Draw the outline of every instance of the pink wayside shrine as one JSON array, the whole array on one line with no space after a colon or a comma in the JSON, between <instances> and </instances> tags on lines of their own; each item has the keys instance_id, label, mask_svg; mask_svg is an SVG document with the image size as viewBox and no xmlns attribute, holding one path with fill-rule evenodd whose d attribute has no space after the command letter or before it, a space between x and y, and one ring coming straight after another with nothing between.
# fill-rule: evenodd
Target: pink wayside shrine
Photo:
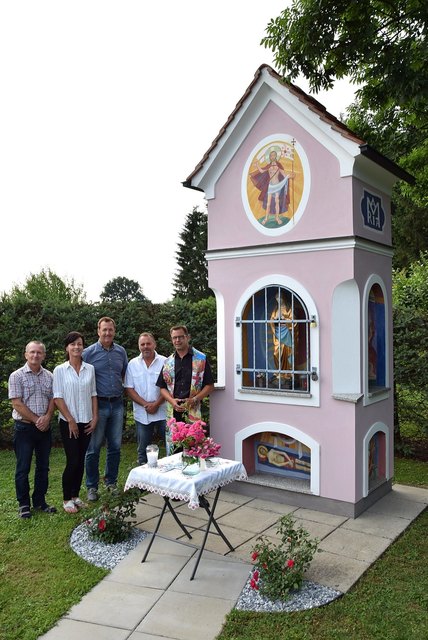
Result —
<instances>
[{"instance_id":1,"label":"pink wayside shrine","mask_svg":"<svg viewBox=\"0 0 428 640\"><path fill-rule=\"evenodd\" d=\"M397 179L411 180L411 176L366 144L315 101L295 86L283 82L271 68L263 64L212 145L183 185L204 192L208 203L208 252L209 284L216 296L218 344L218 381L210 402L210 434L222 445L222 456L244 462L250 481L238 483L237 491L299 506L355 517L391 489L393 470L392 317L391 308L391 190Z\"/></svg>"}]
</instances>

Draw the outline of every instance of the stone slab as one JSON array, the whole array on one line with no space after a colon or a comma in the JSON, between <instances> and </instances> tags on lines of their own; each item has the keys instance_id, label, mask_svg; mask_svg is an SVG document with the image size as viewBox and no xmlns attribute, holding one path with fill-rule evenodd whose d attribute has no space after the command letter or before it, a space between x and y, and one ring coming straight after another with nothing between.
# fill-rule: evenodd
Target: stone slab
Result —
<instances>
[{"instance_id":1,"label":"stone slab","mask_svg":"<svg viewBox=\"0 0 428 640\"><path fill-rule=\"evenodd\" d=\"M255 509L250 506L244 505L232 513L225 515L218 519L218 522L221 527L225 525L246 531L258 533L267 529L276 523L278 519L278 513L269 513L260 509Z\"/></svg>"},{"instance_id":2,"label":"stone slab","mask_svg":"<svg viewBox=\"0 0 428 640\"><path fill-rule=\"evenodd\" d=\"M247 580L251 565L240 562L222 559L214 554L206 554L204 553L198 566L196 574L193 580L190 580L196 561L194 556L187 565L170 586L170 590L191 595L199 595L236 601L238 598Z\"/></svg>"},{"instance_id":3,"label":"stone slab","mask_svg":"<svg viewBox=\"0 0 428 640\"><path fill-rule=\"evenodd\" d=\"M394 484L392 490L392 495L400 497L416 502L420 502L424 504L428 505L428 489L420 487L410 486L406 485Z\"/></svg>"},{"instance_id":4,"label":"stone slab","mask_svg":"<svg viewBox=\"0 0 428 640\"><path fill-rule=\"evenodd\" d=\"M235 528L224 525L220 521L219 525L223 533L229 541L232 546L235 547L250 539L254 536L254 533ZM215 528L212 525L206 543L204 552L207 550L223 555L231 553L229 547L221 537L215 533L211 533L211 531L217 532ZM205 531L193 530L191 543L196 545L199 549L203 541ZM186 538L183 534L180 540L184 541Z\"/></svg>"},{"instance_id":5,"label":"stone slab","mask_svg":"<svg viewBox=\"0 0 428 640\"><path fill-rule=\"evenodd\" d=\"M365 562L370 563L374 562L386 549L391 544L391 540L383 537L368 534L358 531L353 531L348 529L340 528L332 532L328 537L320 542L319 549L338 555L342 557L351 558Z\"/></svg>"},{"instance_id":6,"label":"stone slab","mask_svg":"<svg viewBox=\"0 0 428 640\"><path fill-rule=\"evenodd\" d=\"M249 496L242 495L242 494L231 491L226 488L223 488L220 495L222 501L230 502L241 506L252 502L253 498ZM212 494L207 494L207 497L214 497L215 492L210 493Z\"/></svg>"},{"instance_id":7,"label":"stone slab","mask_svg":"<svg viewBox=\"0 0 428 640\"><path fill-rule=\"evenodd\" d=\"M93 640L127 640L129 636L129 631L112 627L62 618L55 627L54 627L41 637L40 635L38 640L84 640L88 639ZM149 640L149 638L141 638L138 640Z\"/></svg>"},{"instance_id":8,"label":"stone slab","mask_svg":"<svg viewBox=\"0 0 428 640\"><path fill-rule=\"evenodd\" d=\"M254 498L248 506L252 508L259 509L263 511L267 511L270 513L276 513L280 516L295 512L297 507L291 505L265 500L258 498Z\"/></svg>"},{"instance_id":9,"label":"stone slab","mask_svg":"<svg viewBox=\"0 0 428 640\"><path fill-rule=\"evenodd\" d=\"M376 510L369 510L360 515L356 520L350 519L342 525L342 528L355 531L363 532L369 535L373 535L390 539L391 541L396 539L409 525L411 521L407 519L391 515L376 512Z\"/></svg>"},{"instance_id":10,"label":"stone slab","mask_svg":"<svg viewBox=\"0 0 428 640\"><path fill-rule=\"evenodd\" d=\"M338 527L344 523L348 518L344 516L336 515L324 512L303 508L299 508L292 514L297 518L325 524L336 527Z\"/></svg>"},{"instance_id":11,"label":"stone slab","mask_svg":"<svg viewBox=\"0 0 428 640\"><path fill-rule=\"evenodd\" d=\"M153 551L154 544L145 562L141 562L143 554L130 554L119 563L105 579L112 582L153 588L158 589L167 589L188 562L192 554L196 553L196 549L191 549L189 556L167 554L163 553L157 553Z\"/></svg>"},{"instance_id":12,"label":"stone slab","mask_svg":"<svg viewBox=\"0 0 428 640\"><path fill-rule=\"evenodd\" d=\"M319 584L330 587L345 594L357 581L369 567L371 563L327 552L318 552L315 555L309 568L305 574L305 578Z\"/></svg>"},{"instance_id":13,"label":"stone slab","mask_svg":"<svg viewBox=\"0 0 428 640\"><path fill-rule=\"evenodd\" d=\"M377 513L404 518L410 521L416 518L426 507L427 503L421 500L415 500L409 496L412 495L400 490L401 491L392 491L369 508L365 513Z\"/></svg>"},{"instance_id":14,"label":"stone slab","mask_svg":"<svg viewBox=\"0 0 428 640\"><path fill-rule=\"evenodd\" d=\"M195 595L191 597L185 593L168 590L148 613L136 629L137 632L179 640L214 640L219 634L225 621L226 616L234 606L235 601L231 600Z\"/></svg>"},{"instance_id":15,"label":"stone slab","mask_svg":"<svg viewBox=\"0 0 428 640\"><path fill-rule=\"evenodd\" d=\"M66 618L70 619L119 628L132 630L152 608L164 592L156 589L124 584L120 584L107 580L103 580L86 595L79 604L73 606Z\"/></svg>"}]
</instances>

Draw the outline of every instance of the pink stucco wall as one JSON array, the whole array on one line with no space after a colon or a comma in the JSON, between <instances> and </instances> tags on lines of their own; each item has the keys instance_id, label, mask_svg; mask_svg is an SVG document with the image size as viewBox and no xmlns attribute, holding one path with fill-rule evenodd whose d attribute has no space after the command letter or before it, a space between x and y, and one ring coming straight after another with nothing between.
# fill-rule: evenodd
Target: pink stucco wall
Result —
<instances>
[{"instance_id":1,"label":"pink stucco wall","mask_svg":"<svg viewBox=\"0 0 428 640\"><path fill-rule=\"evenodd\" d=\"M392 399L367 407L357 404L335 400L332 396L332 357L331 302L334 289L340 282L357 277L362 295L365 281L372 269L376 269L388 281L388 268L356 257L353 249L329 252L322 252L218 261L210 263L210 286L224 296L226 364L225 389L217 390L211 397L211 429L216 439L222 443L224 456L233 458L235 454L235 433L250 424L268 421L288 424L307 434L321 445L320 487L322 496L355 503L361 497L361 455L362 439L373 422L380 421L392 425ZM235 364L234 356L234 321L238 299L243 291L262 275L284 273L303 283L315 301L318 309L320 344L320 364L319 369L320 407L307 407L269 403L269 399L262 403L248 402L244 393L241 400L235 400L234 393ZM356 258L361 267L355 269ZM349 362L350 368L356 364Z\"/></svg>"},{"instance_id":2,"label":"pink stucco wall","mask_svg":"<svg viewBox=\"0 0 428 640\"><path fill-rule=\"evenodd\" d=\"M388 318L389 378L392 383L392 329L390 308L391 258L387 252L353 247L343 241L359 237L389 248L391 240L390 205L388 196L352 176L341 177L339 159L273 102L269 102L259 118L242 141L237 151L216 181L214 197L208 203L208 252L226 250L223 256L209 261L209 285L224 301L224 326L218 327L220 335L224 335L225 359L225 386L212 394L210 402L210 419L211 433L222 445L222 454L226 457L235 458L235 435L247 426L268 421L291 426L316 441L320 447L320 496L355 503L363 497L363 439L372 425L377 422L384 423L393 434L393 404L392 391L385 399L371 404L361 400L356 403L335 399L333 395L333 362L332 307L333 295L338 285L347 281L356 282L361 302L368 280L375 275L384 283L387 296ZM276 274L282 274L300 283L315 304L318 319L319 359L319 406L294 405L290 399L283 403L269 401L268 393L260 402L251 401L245 393L236 393L236 344L235 317L243 311L236 306L244 292L262 277L271 277L271 284L276 284ZM300 220L284 232L272 236L264 235L250 222L245 211L241 190L244 165L257 144L266 137L280 132L295 137L306 153L310 169L310 191L305 210ZM360 203L364 188L380 196L387 216L383 232L373 231L363 225ZM364 313L360 304L359 315L361 330L351 338L358 341L359 362L349 361L349 369L360 367L360 391L364 391L363 350L367 348L363 335ZM252 248L284 244L284 251L271 254L256 255ZM305 243L305 250L300 253L287 251L287 246L297 242ZM334 240L337 245L319 249L321 240ZM229 257L227 249L242 249L235 257ZM387 453L392 469L392 447ZM310 242L319 244L311 250Z\"/></svg>"}]
</instances>

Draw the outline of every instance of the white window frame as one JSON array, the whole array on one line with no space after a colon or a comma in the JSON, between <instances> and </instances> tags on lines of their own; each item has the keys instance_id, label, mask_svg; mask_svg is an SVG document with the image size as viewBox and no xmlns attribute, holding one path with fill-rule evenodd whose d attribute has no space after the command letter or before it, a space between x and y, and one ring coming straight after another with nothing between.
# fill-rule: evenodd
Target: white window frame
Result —
<instances>
[{"instance_id":1,"label":"white window frame","mask_svg":"<svg viewBox=\"0 0 428 640\"><path fill-rule=\"evenodd\" d=\"M314 301L305 287L293 278L278 274L271 274L254 281L242 294L237 303L233 318L234 330L234 398L241 401L258 402L265 402L281 404L288 404L306 406L320 406L319 338L319 319L317 309ZM280 286L288 289L299 297L306 307L309 318L315 316L317 327L309 327L310 341L310 357L311 369L316 369L318 380L311 380L310 393L301 393L293 391L280 391L272 389L250 389L242 387L242 373L236 373L242 369L242 324L235 321L236 317L241 319L242 311L250 298L262 288Z\"/></svg>"}]
</instances>

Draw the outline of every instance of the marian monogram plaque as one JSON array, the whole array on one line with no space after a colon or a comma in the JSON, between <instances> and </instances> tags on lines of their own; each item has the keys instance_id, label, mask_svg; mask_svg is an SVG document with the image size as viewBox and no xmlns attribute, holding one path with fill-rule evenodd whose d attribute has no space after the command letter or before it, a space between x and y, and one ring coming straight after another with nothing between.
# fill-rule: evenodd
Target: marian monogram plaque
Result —
<instances>
[{"instance_id":1,"label":"marian monogram plaque","mask_svg":"<svg viewBox=\"0 0 428 640\"><path fill-rule=\"evenodd\" d=\"M385 221L385 213L382 204L382 199L366 190L365 189L361 202L361 211L365 226L371 229L382 232Z\"/></svg>"}]
</instances>

